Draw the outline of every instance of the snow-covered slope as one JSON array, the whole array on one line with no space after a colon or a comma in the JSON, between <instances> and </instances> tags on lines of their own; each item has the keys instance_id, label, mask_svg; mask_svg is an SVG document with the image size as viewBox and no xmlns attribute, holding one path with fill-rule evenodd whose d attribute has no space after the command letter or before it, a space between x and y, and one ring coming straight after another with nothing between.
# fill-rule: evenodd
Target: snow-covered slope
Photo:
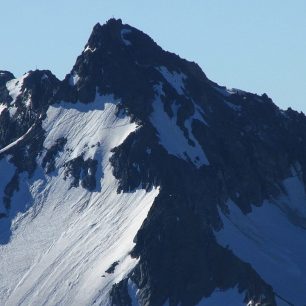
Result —
<instances>
[{"instance_id":1,"label":"snow-covered slope","mask_svg":"<svg viewBox=\"0 0 306 306\"><path fill-rule=\"evenodd\" d=\"M303 305L306 300L306 294L304 289L306 288L306 238L305 223L306 219L305 208L306 197L304 185L297 176L291 176L283 182L286 193L278 198L270 201L265 201L261 207L254 208L250 214L244 215L240 209L231 201L228 203L229 213L221 213L223 225L222 230L215 233L218 242L222 245L231 249L240 258L245 261L250 263L263 279L273 286L275 293L286 301L290 301L293 305Z\"/></svg>"},{"instance_id":2,"label":"snow-covered slope","mask_svg":"<svg viewBox=\"0 0 306 306\"><path fill-rule=\"evenodd\" d=\"M130 193L117 193L118 184L112 173L112 169L109 163L111 149L121 144L128 135L137 129L136 123L130 123L130 119L122 114L116 116L116 103L112 96L97 96L96 101L88 105L63 103L48 108L47 117L42 124L47 136L43 145L47 150L61 137L68 139L62 151L56 158L56 172L46 176L39 167L31 178L23 174L19 188L12 200L12 206L16 207L21 201L30 207L25 213L17 213L12 222L12 233L10 242L0 247L0 276L1 280L0 291L0 305L76 305L107 304L112 284L121 280L136 264L136 260L131 258L129 254L133 247L133 239L146 216L158 192L158 188L148 192L140 189ZM99 167L96 190L91 192L81 187L71 187L71 177L65 178L65 163L80 155L97 160ZM112 274L104 272L115 262L119 262Z\"/></svg>"},{"instance_id":3,"label":"snow-covered slope","mask_svg":"<svg viewBox=\"0 0 306 306\"><path fill-rule=\"evenodd\" d=\"M163 103L161 99L165 95L162 89L162 85L160 84L155 87L156 95L155 100L153 104L153 111L151 115L151 121L157 130L160 138L160 142L166 149L168 153L176 156L187 161L191 161L197 168L203 165L208 165L209 163L206 156L201 147L197 141L194 137L192 133L191 125L193 120L197 119L203 121L197 113L191 118L187 119L184 124L185 128L189 127L188 128L189 135L187 139L182 130L177 123L177 111L176 106L174 101L172 108L174 115L171 119L165 111ZM193 144L190 144L190 138L193 142Z\"/></svg>"}]
</instances>

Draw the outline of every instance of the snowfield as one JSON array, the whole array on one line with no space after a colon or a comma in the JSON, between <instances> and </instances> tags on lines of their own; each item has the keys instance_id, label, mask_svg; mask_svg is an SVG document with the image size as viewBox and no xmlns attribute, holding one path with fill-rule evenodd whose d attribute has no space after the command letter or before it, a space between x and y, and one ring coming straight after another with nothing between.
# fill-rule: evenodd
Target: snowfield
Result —
<instances>
[{"instance_id":1,"label":"snowfield","mask_svg":"<svg viewBox=\"0 0 306 306\"><path fill-rule=\"evenodd\" d=\"M47 150L62 136L68 139L63 151L56 158L56 174L45 175L41 166L37 169L33 177L22 175L19 192L15 193L12 200L12 207L18 207L17 202L30 208L25 212L12 211L11 242L0 246L0 305L101 305L107 305L109 301L109 291L114 283L120 281L136 264L137 260L130 257L129 253L133 247L133 239L144 220L159 190L154 188L150 193L140 189L132 193L117 193L118 183L112 174L112 168L109 162L111 154L110 150L123 142L125 138L137 128L136 124L130 122L129 118L123 115L116 116L116 103L112 96L97 96L95 101L89 105L64 103L51 106L43 123L47 136L44 145ZM93 193L81 187L71 187L71 178L64 179L64 163L82 154L86 157L98 160L97 187ZM104 272L116 261L120 262L113 273ZM2 163L8 163L5 159Z\"/></svg>"},{"instance_id":2,"label":"snowfield","mask_svg":"<svg viewBox=\"0 0 306 306\"><path fill-rule=\"evenodd\" d=\"M162 87L162 83L154 87L156 94L153 104L153 111L150 119L158 133L161 145L166 149L169 154L173 155L192 163L197 167L204 165L209 165L209 162L202 148L193 135L191 127L193 119L201 120L206 124L204 120L200 116L197 110L193 116L185 121L185 126L189 133L189 138L194 142L194 146L189 143L182 130L177 124L177 110L175 106L172 108L174 115L171 119L167 113L166 113L161 97L164 93Z\"/></svg>"},{"instance_id":3,"label":"snowfield","mask_svg":"<svg viewBox=\"0 0 306 306\"><path fill-rule=\"evenodd\" d=\"M215 233L218 242L225 247L227 246L240 258L251 265L267 283L273 286L275 293L282 298L290 302L294 305L304 305L306 300L306 264L305 260L306 256L306 230L305 226L306 216L306 196L304 187L296 172L292 171L292 177L287 178L283 183L286 193L278 199L271 201L265 201L262 207L253 207L251 213L244 215L235 203L231 201L228 204L230 211L229 215L220 213L224 226L222 230ZM280 299L278 299L278 305L288 305Z\"/></svg>"},{"instance_id":4,"label":"snowfield","mask_svg":"<svg viewBox=\"0 0 306 306\"><path fill-rule=\"evenodd\" d=\"M9 94L13 100L11 103L12 106L15 102L17 98L22 92L22 88L24 80L25 79L28 77L29 73L27 73L22 76L22 77L15 79L13 79L9 81L6 83L6 87L9 92Z\"/></svg>"}]
</instances>

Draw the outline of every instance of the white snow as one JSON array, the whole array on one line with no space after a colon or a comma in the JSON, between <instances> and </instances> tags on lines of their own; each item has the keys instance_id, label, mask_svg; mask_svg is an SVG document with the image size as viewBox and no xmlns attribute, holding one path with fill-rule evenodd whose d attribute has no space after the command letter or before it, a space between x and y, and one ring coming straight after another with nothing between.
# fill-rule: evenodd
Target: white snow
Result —
<instances>
[{"instance_id":1,"label":"white snow","mask_svg":"<svg viewBox=\"0 0 306 306\"><path fill-rule=\"evenodd\" d=\"M122 29L121 32L121 38L123 42L126 46L129 46L133 44L126 38L126 34L127 35L132 32L130 29Z\"/></svg>"},{"instance_id":2,"label":"white snow","mask_svg":"<svg viewBox=\"0 0 306 306\"><path fill-rule=\"evenodd\" d=\"M69 83L71 86L75 86L78 82L80 78L79 76L76 72L72 72L72 74L71 74L69 79Z\"/></svg>"},{"instance_id":3,"label":"white snow","mask_svg":"<svg viewBox=\"0 0 306 306\"><path fill-rule=\"evenodd\" d=\"M198 306L228 306L245 306L244 299L245 296L244 293L239 293L238 289L237 288L233 288L225 291L224 291L217 289L213 292L211 296L207 298L205 298L196 305Z\"/></svg>"},{"instance_id":4,"label":"white snow","mask_svg":"<svg viewBox=\"0 0 306 306\"><path fill-rule=\"evenodd\" d=\"M189 138L195 142L195 146L190 145L188 141L183 132L177 124L177 113L175 108L171 108L174 112L174 115L171 119L165 111L163 103L160 97L164 94L162 89L162 85L160 84L154 87L156 92L155 99L152 105L153 109L150 119L152 123L156 129L159 135L160 144L166 149L169 154L176 156L185 160L190 161L197 167L204 165L209 165L209 163L204 152L201 147L197 141L194 137L191 130L191 126L193 118L189 119L189 122L185 122L185 126L186 126L189 132Z\"/></svg>"},{"instance_id":5,"label":"white snow","mask_svg":"<svg viewBox=\"0 0 306 306\"><path fill-rule=\"evenodd\" d=\"M22 77L15 79L13 79L7 82L6 85L7 89L9 92L9 94L13 100L11 103L12 104L14 104L17 97L21 94L22 90L22 87L24 79L28 76L28 74L24 74Z\"/></svg>"},{"instance_id":6,"label":"white snow","mask_svg":"<svg viewBox=\"0 0 306 306\"><path fill-rule=\"evenodd\" d=\"M222 230L215 233L218 243L224 246L228 246L235 254L243 260L250 263L263 279L273 287L275 292L281 297L295 305L303 305L306 300L306 249L305 244L306 238L305 215L306 198L304 186L296 175L285 180L283 183L288 195L283 195L277 199L272 201L265 201L262 207L253 207L251 213L244 215L238 207L231 201L228 204L230 210L230 214L220 213L224 226Z\"/></svg>"},{"instance_id":7,"label":"white snow","mask_svg":"<svg viewBox=\"0 0 306 306\"><path fill-rule=\"evenodd\" d=\"M96 48L93 49L89 47L91 46L87 45L85 49L84 48L84 52L90 51L92 53L96 51Z\"/></svg>"},{"instance_id":8,"label":"white snow","mask_svg":"<svg viewBox=\"0 0 306 306\"><path fill-rule=\"evenodd\" d=\"M164 66L161 66L156 68L162 75L165 79L176 91L179 95L184 95L185 91L185 88L184 81L187 77L184 73L180 72L172 71L171 73L168 68Z\"/></svg>"},{"instance_id":9,"label":"white snow","mask_svg":"<svg viewBox=\"0 0 306 306\"><path fill-rule=\"evenodd\" d=\"M22 76L22 77L15 79L13 79L7 82L6 85L7 90L9 91L9 95L11 96L12 100L9 107L9 112L11 117L14 116L17 110L17 108L15 105L16 100L18 96L22 93L22 87L24 80L24 79L28 77L29 73L27 73ZM31 105L31 101L30 97L24 102L27 107L28 107Z\"/></svg>"},{"instance_id":10,"label":"white snow","mask_svg":"<svg viewBox=\"0 0 306 306\"><path fill-rule=\"evenodd\" d=\"M0 116L1 114L7 107L5 104L0 104Z\"/></svg>"},{"instance_id":11,"label":"white snow","mask_svg":"<svg viewBox=\"0 0 306 306\"><path fill-rule=\"evenodd\" d=\"M20 191L15 194L12 200L12 206L20 202L31 205L27 212L17 214L12 223L12 235L10 243L0 246L0 305L109 305L109 291L113 283L120 281L135 265L138 261L128 256L134 244L133 239L145 218L159 190L155 189L149 192L139 189L132 193L117 193L118 181L112 176L112 168L109 162L111 154L110 150L123 142L125 138L137 128L136 124L130 122L129 118L116 117L116 103L112 96L97 96L94 104L72 104L66 103L50 106L42 126L48 134L43 146L50 148L59 137L67 137L67 142L63 151L56 160L57 175L46 176L39 167L33 177L21 176ZM99 164L97 174L97 190L91 193L82 187L70 188L70 179L64 180L64 163L83 153L85 158L95 158ZM113 274L104 273L114 261L120 261Z\"/></svg>"},{"instance_id":12,"label":"white snow","mask_svg":"<svg viewBox=\"0 0 306 306\"><path fill-rule=\"evenodd\" d=\"M17 107L13 105L14 106L9 106L9 111L10 117L12 117L16 114L17 110Z\"/></svg>"}]
</instances>

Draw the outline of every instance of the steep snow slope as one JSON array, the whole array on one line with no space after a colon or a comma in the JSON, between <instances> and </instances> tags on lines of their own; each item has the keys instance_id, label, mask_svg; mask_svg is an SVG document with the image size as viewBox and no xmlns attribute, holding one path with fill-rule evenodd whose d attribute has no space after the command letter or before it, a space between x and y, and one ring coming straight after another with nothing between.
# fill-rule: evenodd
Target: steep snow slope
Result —
<instances>
[{"instance_id":1,"label":"steep snow slope","mask_svg":"<svg viewBox=\"0 0 306 306\"><path fill-rule=\"evenodd\" d=\"M109 160L111 154L110 150L122 143L125 138L138 127L128 119L124 114L116 115L116 103L112 96L97 96L95 102L88 105L63 103L49 107L43 127L47 135L43 146L48 150L58 138L65 137L67 141L63 151L56 157L56 172L45 176L40 166L31 179L23 174L19 192L13 196L13 205L20 202L25 202L32 207L25 213L20 213L14 218L12 226L12 235L10 243L0 247L0 276L1 280L0 291L0 305L86 305L98 303L107 304L109 291L113 283L119 281L133 268L137 261L129 256L133 243L133 238L144 220L158 192L155 188L150 193L140 189L132 193L117 194L117 182L113 176ZM65 175L65 163L80 155L85 159L92 158L98 161L101 170L97 173L98 182L95 191L91 192L81 187L71 187L72 177ZM118 261L113 274L104 272L114 263Z\"/></svg>"},{"instance_id":2,"label":"steep snow slope","mask_svg":"<svg viewBox=\"0 0 306 306\"><path fill-rule=\"evenodd\" d=\"M262 207L255 207L251 213L244 215L234 202L228 202L229 214L221 213L223 224L223 229L215 233L217 240L221 245L229 247L239 257L252 265L265 281L273 286L275 293L285 300L290 302L294 305L304 305L306 300L306 295L305 291L306 285L306 236L305 223L306 219L305 206L306 197L304 185L293 170L294 176L290 177L283 182L286 193L277 199L264 202Z\"/></svg>"}]
</instances>

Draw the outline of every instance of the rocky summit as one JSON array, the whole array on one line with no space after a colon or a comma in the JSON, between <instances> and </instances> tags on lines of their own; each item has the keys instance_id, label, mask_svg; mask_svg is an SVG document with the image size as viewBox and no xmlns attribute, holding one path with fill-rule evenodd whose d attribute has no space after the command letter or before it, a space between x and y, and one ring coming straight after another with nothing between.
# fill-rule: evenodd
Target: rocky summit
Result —
<instances>
[{"instance_id":1,"label":"rocky summit","mask_svg":"<svg viewBox=\"0 0 306 306\"><path fill-rule=\"evenodd\" d=\"M19 78L6 71L0 72L0 305L51 305L186 306L291 305L300 306L306 304L306 117L291 109L285 111L278 108L266 94L259 95L220 86L207 78L199 66L161 48L146 34L114 18L103 25L96 24L88 41L69 74L61 82L49 71L31 71Z\"/></svg>"}]
</instances>

